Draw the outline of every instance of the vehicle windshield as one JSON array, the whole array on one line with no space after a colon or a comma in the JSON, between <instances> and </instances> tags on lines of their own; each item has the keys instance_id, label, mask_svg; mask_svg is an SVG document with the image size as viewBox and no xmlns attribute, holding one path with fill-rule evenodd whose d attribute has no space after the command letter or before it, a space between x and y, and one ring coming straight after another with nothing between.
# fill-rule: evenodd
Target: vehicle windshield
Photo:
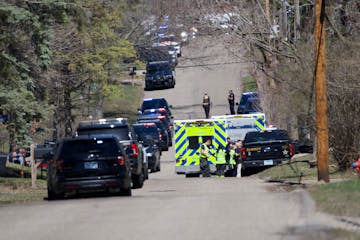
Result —
<instances>
[{"instance_id":1,"label":"vehicle windshield","mask_svg":"<svg viewBox=\"0 0 360 240\"><path fill-rule=\"evenodd\" d=\"M172 71L170 65L166 64L155 64L157 65L153 64L155 65L148 65L147 70L147 74L150 74L163 73L167 75L171 75L172 73Z\"/></svg>"},{"instance_id":2,"label":"vehicle windshield","mask_svg":"<svg viewBox=\"0 0 360 240\"><path fill-rule=\"evenodd\" d=\"M245 105L248 99L251 98L257 98L257 93L254 93L250 94L243 94L241 98L239 106L240 105Z\"/></svg>"},{"instance_id":3,"label":"vehicle windshield","mask_svg":"<svg viewBox=\"0 0 360 240\"><path fill-rule=\"evenodd\" d=\"M261 142L276 141L288 141L289 139L289 137L286 131L266 131L264 132L251 132L247 133L244 142L247 143Z\"/></svg>"},{"instance_id":4,"label":"vehicle windshield","mask_svg":"<svg viewBox=\"0 0 360 240\"><path fill-rule=\"evenodd\" d=\"M161 108L164 107L166 108L167 106L166 102L162 99L151 99L153 100L148 100L143 102L142 106L142 110L153 109Z\"/></svg>"},{"instance_id":5,"label":"vehicle windshield","mask_svg":"<svg viewBox=\"0 0 360 240\"><path fill-rule=\"evenodd\" d=\"M134 130L136 134L140 136L151 135L156 136L157 134L157 130L156 126L152 127L140 126L134 126Z\"/></svg>"},{"instance_id":6,"label":"vehicle windshield","mask_svg":"<svg viewBox=\"0 0 360 240\"><path fill-rule=\"evenodd\" d=\"M116 156L119 150L116 143L115 139L110 138L108 139L97 139L93 138L95 139L90 139L74 141L69 141L64 143L60 156L60 157L65 159L68 158L75 160L74 155L88 155L92 154L98 157L103 157Z\"/></svg>"},{"instance_id":7,"label":"vehicle windshield","mask_svg":"<svg viewBox=\"0 0 360 240\"><path fill-rule=\"evenodd\" d=\"M129 134L129 130L127 126L122 127L110 128L110 125L109 128L103 128L85 129L78 129L77 131L78 135L92 135L111 134L116 136L121 140L131 140Z\"/></svg>"}]
</instances>

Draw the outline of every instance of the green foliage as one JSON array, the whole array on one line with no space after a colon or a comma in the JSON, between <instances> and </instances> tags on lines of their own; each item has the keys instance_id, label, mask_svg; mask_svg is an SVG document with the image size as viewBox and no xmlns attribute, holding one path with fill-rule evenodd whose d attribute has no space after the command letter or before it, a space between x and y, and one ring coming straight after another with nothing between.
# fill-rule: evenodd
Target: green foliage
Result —
<instances>
[{"instance_id":1,"label":"green foliage","mask_svg":"<svg viewBox=\"0 0 360 240\"><path fill-rule=\"evenodd\" d=\"M255 79L251 76L247 76L243 78L242 81L244 85L244 91L250 92L254 92L257 91L257 84Z\"/></svg>"},{"instance_id":2,"label":"green foliage","mask_svg":"<svg viewBox=\"0 0 360 240\"><path fill-rule=\"evenodd\" d=\"M41 88L41 75L49 66L52 62L52 55L51 46L52 34L51 25L56 21L65 21L67 8L65 3L60 1L55 2L49 1L28 2L20 1L5 1L0 4L0 80L0 113L5 113L9 115L9 122L7 126L11 136L11 143L27 144L31 142L29 132L33 122L41 118L48 109L42 99L37 99L37 97L43 95L38 92Z\"/></svg>"},{"instance_id":3,"label":"green foliage","mask_svg":"<svg viewBox=\"0 0 360 240\"><path fill-rule=\"evenodd\" d=\"M52 117L51 111L55 111L56 122L60 125L58 130L63 131L63 125L70 126L73 118L72 111L74 107L84 108L84 103L95 104L87 108L99 108L96 104L105 98L115 94L123 94L122 89L114 84L119 76L123 63L123 59L134 58L136 53L131 43L123 38L123 12L129 5L123 1L111 0L40 0L36 1L4 0L0 4L0 114L9 114L9 121L6 126L9 133L11 145L15 143L22 144L30 143L38 125ZM74 100L80 95L80 99Z\"/></svg>"}]
</instances>

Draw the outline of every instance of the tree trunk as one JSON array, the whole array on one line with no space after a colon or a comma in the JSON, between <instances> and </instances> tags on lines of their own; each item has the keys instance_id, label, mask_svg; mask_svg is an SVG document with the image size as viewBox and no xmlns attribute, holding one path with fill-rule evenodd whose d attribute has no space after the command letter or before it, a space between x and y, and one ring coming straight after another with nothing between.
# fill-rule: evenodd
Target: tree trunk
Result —
<instances>
[{"instance_id":1,"label":"tree trunk","mask_svg":"<svg viewBox=\"0 0 360 240\"><path fill-rule=\"evenodd\" d=\"M64 87L64 110L65 128L65 136L67 137L71 137L72 135L72 117L71 113L72 109L71 94L69 87L65 86Z\"/></svg>"},{"instance_id":2,"label":"tree trunk","mask_svg":"<svg viewBox=\"0 0 360 240\"><path fill-rule=\"evenodd\" d=\"M294 20L294 42L298 42L296 41L300 39L300 13L299 0L294 0L294 15L295 13Z\"/></svg>"},{"instance_id":3,"label":"tree trunk","mask_svg":"<svg viewBox=\"0 0 360 240\"><path fill-rule=\"evenodd\" d=\"M288 39L288 24L287 7L287 2L286 0L282 0L281 3L282 7L281 12L282 19L281 26L281 31L283 39Z\"/></svg>"}]
</instances>

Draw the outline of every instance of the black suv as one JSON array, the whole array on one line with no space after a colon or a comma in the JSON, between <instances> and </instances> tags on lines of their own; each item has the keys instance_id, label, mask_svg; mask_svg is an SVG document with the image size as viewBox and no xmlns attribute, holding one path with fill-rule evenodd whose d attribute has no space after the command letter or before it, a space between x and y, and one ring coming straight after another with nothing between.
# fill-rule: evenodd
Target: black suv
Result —
<instances>
[{"instance_id":1,"label":"black suv","mask_svg":"<svg viewBox=\"0 0 360 240\"><path fill-rule=\"evenodd\" d=\"M168 146L172 146L172 127L173 129L172 123L168 121L168 119L164 116L160 114L145 114L147 115L142 115L138 116L137 121L138 122L151 122L154 120L160 120L164 125L167 132L169 138L168 145Z\"/></svg>"},{"instance_id":2,"label":"black suv","mask_svg":"<svg viewBox=\"0 0 360 240\"><path fill-rule=\"evenodd\" d=\"M119 118L117 119L102 119L91 121L80 122L77 131L77 135L81 136L82 135L107 134L111 134L117 136L120 141L123 145L131 163L131 170L132 176L133 188L142 188L148 169L146 164L144 164L144 159L142 146L136 141L136 136L132 128L128 123L126 119Z\"/></svg>"},{"instance_id":3,"label":"black suv","mask_svg":"<svg viewBox=\"0 0 360 240\"><path fill-rule=\"evenodd\" d=\"M157 127L159 129L160 133L159 138L160 136L160 141L159 145L162 151L168 151L171 139L170 138L168 134L167 128L163 122L161 120L157 119L138 119L137 122L139 124L150 123L154 123Z\"/></svg>"},{"instance_id":4,"label":"black suv","mask_svg":"<svg viewBox=\"0 0 360 240\"><path fill-rule=\"evenodd\" d=\"M92 136L84 136L72 138L67 138L62 140L58 143L54 154L48 164L47 185L48 195L48 199L51 200L64 197L67 194L75 194L84 192L99 191L108 191L112 193L118 193L129 196L131 195L131 183L130 162L122 145L116 137L111 135L94 135Z\"/></svg>"},{"instance_id":5,"label":"black suv","mask_svg":"<svg viewBox=\"0 0 360 240\"><path fill-rule=\"evenodd\" d=\"M134 130L138 137L138 141L142 142L145 148L148 160L148 165L152 172L160 171L160 159L161 151L159 147L161 134L159 129L156 125L155 123L139 123L133 125Z\"/></svg>"},{"instance_id":6,"label":"black suv","mask_svg":"<svg viewBox=\"0 0 360 240\"><path fill-rule=\"evenodd\" d=\"M171 117L172 115L170 108L172 108L172 105L169 105L165 98L146 98L148 99L144 99L141 108L138 110L142 113L146 110L157 109L164 108Z\"/></svg>"},{"instance_id":7,"label":"black suv","mask_svg":"<svg viewBox=\"0 0 360 240\"><path fill-rule=\"evenodd\" d=\"M174 88L176 83L172 68L168 61L159 61L157 62L149 62L146 67L145 84L145 90L150 90L156 88Z\"/></svg>"}]
</instances>

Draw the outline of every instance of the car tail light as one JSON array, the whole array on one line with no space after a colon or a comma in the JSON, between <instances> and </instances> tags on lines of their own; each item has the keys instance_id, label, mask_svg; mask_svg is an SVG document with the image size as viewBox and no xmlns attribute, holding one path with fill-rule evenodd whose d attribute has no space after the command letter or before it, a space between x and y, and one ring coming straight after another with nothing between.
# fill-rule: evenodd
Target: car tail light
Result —
<instances>
[{"instance_id":1,"label":"car tail light","mask_svg":"<svg viewBox=\"0 0 360 240\"><path fill-rule=\"evenodd\" d=\"M157 110L161 113L165 113L166 111L166 109L164 108L160 108Z\"/></svg>"},{"instance_id":2,"label":"car tail light","mask_svg":"<svg viewBox=\"0 0 360 240\"><path fill-rule=\"evenodd\" d=\"M136 144L134 143L132 145L131 143L131 148L133 151L132 157L133 155L133 157L137 157L138 155L138 148Z\"/></svg>"},{"instance_id":3,"label":"car tail light","mask_svg":"<svg viewBox=\"0 0 360 240\"><path fill-rule=\"evenodd\" d=\"M160 132L159 137L161 140L163 136Z\"/></svg>"},{"instance_id":4,"label":"car tail light","mask_svg":"<svg viewBox=\"0 0 360 240\"><path fill-rule=\"evenodd\" d=\"M55 168L58 170L63 170L64 166L63 165L63 159L59 159L55 160Z\"/></svg>"},{"instance_id":5,"label":"car tail light","mask_svg":"<svg viewBox=\"0 0 360 240\"><path fill-rule=\"evenodd\" d=\"M241 158L245 159L246 157L246 148L242 147L244 148L241 148Z\"/></svg>"},{"instance_id":6,"label":"car tail light","mask_svg":"<svg viewBox=\"0 0 360 240\"><path fill-rule=\"evenodd\" d=\"M125 163L125 158L122 156L118 156L117 158L117 162L119 166L123 166Z\"/></svg>"},{"instance_id":7,"label":"car tail light","mask_svg":"<svg viewBox=\"0 0 360 240\"><path fill-rule=\"evenodd\" d=\"M158 119L163 120L165 119L165 116L158 116Z\"/></svg>"},{"instance_id":8,"label":"car tail light","mask_svg":"<svg viewBox=\"0 0 360 240\"><path fill-rule=\"evenodd\" d=\"M290 152L290 156L293 156L295 153L295 148L294 144L289 144Z\"/></svg>"}]
</instances>

